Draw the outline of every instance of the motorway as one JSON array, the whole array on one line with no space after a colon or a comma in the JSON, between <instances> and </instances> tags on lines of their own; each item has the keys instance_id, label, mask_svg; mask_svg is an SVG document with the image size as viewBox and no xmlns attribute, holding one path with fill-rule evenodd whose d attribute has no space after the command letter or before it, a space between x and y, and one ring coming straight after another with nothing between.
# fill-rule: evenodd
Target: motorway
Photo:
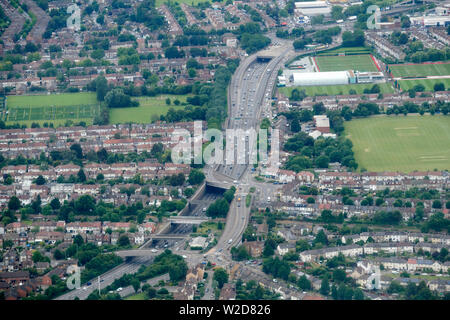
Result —
<instances>
[{"instance_id":1,"label":"motorway","mask_svg":"<svg viewBox=\"0 0 450 320\"><path fill-rule=\"evenodd\" d=\"M242 61L232 78L229 90L229 116L226 122L228 129L258 129L261 118L272 119L270 102L278 71L294 53L291 42L277 39L271 43L276 43L263 53L259 52ZM206 169L208 181L229 183L233 183L237 188L235 199L231 204L224 231L215 248L209 251L208 255L228 250L240 243L242 235L249 221L250 208L245 206L245 198L249 191L250 187L255 186L249 167L249 155L252 151L253 146L248 143L248 137L241 136L236 138L245 142L245 161L241 161L243 156L237 152L237 143L234 143L234 163L215 166L215 170ZM258 62L256 57L262 55L274 57L268 62ZM258 185L259 189L271 189L273 185ZM233 151L227 143L227 151Z\"/></svg>"},{"instance_id":2,"label":"motorway","mask_svg":"<svg viewBox=\"0 0 450 320\"><path fill-rule=\"evenodd\" d=\"M122 264L111 270L103 274L100 278L100 289L102 289L113 283L114 280L119 278L125 274L129 274L136 273L142 264L146 265L152 263L154 256L148 256L146 257L140 257L134 258L130 261ZM94 290L98 290L98 285L97 279L93 279L91 285L82 285L79 289L75 289L67 293L56 298L55 300L74 300L76 296L81 300L85 300Z\"/></svg>"},{"instance_id":3,"label":"motorway","mask_svg":"<svg viewBox=\"0 0 450 320\"><path fill-rule=\"evenodd\" d=\"M226 122L228 129L239 129L258 128L261 117L272 119L270 108L270 102L278 71L294 53L291 41L276 40L278 44L264 51L264 55L271 53L275 57L268 62L255 62L258 52L242 61L232 78L229 90L229 117ZM214 166L206 166L205 171L208 181L237 185L235 200L231 203L224 231L215 248L209 251L207 255L210 260L219 264L231 264L231 256L229 250L240 243L242 235L249 221L250 208L245 206L245 197L251 186L256 186L260 190L270 190L275 187L271 185L264 185L253 180L248 169L249 165L245 164ZM126 273L136 273L141 265L149 265L157 253L144 257L135 257L102 275L100 285L101 290ZM188 264L192 266L204 260L202 255L183 250L184 240L180 243L170 240L157 241L156 248L161 249L174 246L177 254L186 254ZM87 298L90 293L98 288L96 279L92 279L90 286L84 286L58 297L57 300L72 300L76 297L82 300ZM190 215L197 216L204 216L203 209L221 195L217 194L206 193L193 209ZM170 228L169 234L189 234L192 230L192 225L186 224L176 224ZM141 249L153 246L146 243ZM247 154L251 152L248 147Z\"/></svg>"}]
</instances>

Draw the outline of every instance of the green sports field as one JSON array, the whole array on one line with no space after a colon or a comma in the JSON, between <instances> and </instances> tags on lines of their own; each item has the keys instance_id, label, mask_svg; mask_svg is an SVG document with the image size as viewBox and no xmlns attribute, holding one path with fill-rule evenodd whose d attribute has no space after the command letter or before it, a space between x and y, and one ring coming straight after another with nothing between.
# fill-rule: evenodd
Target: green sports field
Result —
<instances>
[{"instance_id":1,"label":"green sports field","mask_svg":"<svg viewBox=\"0 0 450 320\"><path fill-rule=\"evenodd\" d=\"M342 53L349 54L366 54L370 53L370 50L368 48L362 47L340 47L342 48L338 48L327 51L323 51L316 54L319 55L330 55Z\"/></svg>"},{"instance_id":2,"label":"green sports field","mask_svg":"<svg viewBox=\"0 0 450 320\"><path fill-rule=\"evenodd\" d=\"M349 70L373 72L377 72L378 70L370 55L352 55L348 56L319 56L315 57L316 62L321 72L330 71L344 71Z\"/></svg>"},{"instance_id":3,"label":"green sports field","mask_svg":"<svg viewBox=\"0 0 450 320\"><path fill-rule=\"evenodd\" d=\"M7 107L32 107L55 106L68 106L72 105L93 104L97 104L95 93L66 93L62 94L40 95L13 96L7 96Z\"/></svg>"},{"instance_id":4,"label":"green sports field","mask_svg":"<svg viewBox=\"0 0 450 320\"><path fill-rule=\"evenodd\" d=\"M435 76L439 76L450 75L450 63L446 63L444 64L426 64L404 65L390 65L389 67L394 77L414 77Z\"/></svg>"},{"instance_id":5,"label":"green sports field","mask_svg":"<svg viewBox=\"0 0 450 320\"><path fill-rule=\"evenodd\" d=\"M184 3L190 6L195 5L202 2L209 2L206 0L176 0L179 4ZM168 0L156 0L155 5L157 6L155 7L159 7L163 4L164 4L168 2ZM221 1L219 2L223 2L225 1ZM210 3L212 2L210 1L209 1Z\"/></svg>"},{"instance_id":6,"label":"green sports field","mask_svg":"<svg viewBox=\"0 0 450 320\"><path fill-rule=\"evenodd\" d=\"M440 79L431 79L409 80L399 80L400 88L403 90L408 90L419 84L421 84L425 87L425 91L430 92L434 91L434 85L437 83L442 83L445 85L446 89L450 88L450 78L444 78Z\"/></svg>"},{"instance_id":7,"label":"green sports field","mask_svg":"<svg viewBox=\"0 0 450 320\"><path fill-rule=\"evenodd\" d=\"M21 96L7 96L7 112L6 121L8 124L17 123L29 125L34 122L41 124L47 122L56 125L64 124L67 120L71 120L75 122L83 121L90 125L95 116L99 111L99 106L94 93L72 93L68 94L39 95Z\"/></svg>"},{"instance_id":8,"label":"green sports field","mask_svg":"<svg viewBox=\"0 0 450 320\"><path fill-rule=\"evenodd\" d=\"M178 106L174 105L174 100L178 99L181 102L186 102L187 95L162 95L155 97L143 97L137 98L141 106L134 108L110 108L110 123L113 124L133 122L136 123L150 123L152 118L152 117L159 116L166 113L170 108L174 108L176 110L185 108L181 105ZM166 98L170 98L172 102L170 106L165 103Z\"/></svg>"},{"instance_id":9,"label":"green sports field","mask_svg":"<svg viewBox=\"0 0 450 320\"><path fill-rule=\"evenodd\" d=\"M356 119L345 123L345 134L354 144L353 150L360 169L364 168L370 171L391 171L410 172L416 170L423 171L436 169L441 170L450 169L450 116L414 116L384 116Z\"/></svg>"},{"instance_id":10,"label":"green sports field","mask_svg":"<svg viewBox=\"0 0 450 320\"><path fill-rule=\"evenodd\" d=\"M365 89L370 89L375 84L351 84L347 85L341 85L319 86L315 86L293 87L283 87L279 88L280 92L284 94L289 97L293 89L297 88L305 91L308 96L323 95L346 95L350 94L350 90L355 90L357 94L363 94ZM394 89L390 83L378 83L381 93L393 93Z\"/></svg>"}]
</instances>

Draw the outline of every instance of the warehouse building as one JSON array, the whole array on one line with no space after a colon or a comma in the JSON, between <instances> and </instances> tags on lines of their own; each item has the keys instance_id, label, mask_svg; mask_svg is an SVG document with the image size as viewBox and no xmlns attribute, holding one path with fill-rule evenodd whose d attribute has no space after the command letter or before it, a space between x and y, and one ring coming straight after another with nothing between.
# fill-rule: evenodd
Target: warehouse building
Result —
<instances>
[{"instance_id":1,"label":"warehouse building","mask_svg":"<svg viewBox=\"0 0 450 320\"><path fill-rule=\"evenodd\" d=\"M297 72L293 73L290 77L290 82L295 86L306 86L329 85L340 85L352 83L356 83L356 78L353 71L334 71L332 72Z\"/></svg>"},{"instance_id":2,"label":"warehouse building","mask_svg":"<svg viewBox=\"0 0 450 320\"><path fill-rule=\"evenodd\" d=\"M308 1L304 2L295 2L295 12L297 15L310 16L315 16L320 15L329 16L331 13L331 8L329 4L325 1Z\"/></svg>"},{"instance_id":3,"label":"warehouse building","mask_svg":"<svg viewBox=\"0 0 450 320\"><path fill-rule=\"evenodd\" d=\"M355 73L355 75L356 73L357 83L365 83L382 82L385 80L384 75L382 72L360 72L356 71Z\"/></svg>"},{"instance_id":4,"label":"warehouse building","mask_svg":"<svg viewBox=\"0 0 450 320\"><path fill-rule=\"evenodd\" d=\"M450 16L448 15L437 16L439 15L432 16L430 15L428 16L412 17L410 18L411 24L415 25L419 25L427 27L434 26L446 26L450 25Z\"/></svg>"}]
</instances>

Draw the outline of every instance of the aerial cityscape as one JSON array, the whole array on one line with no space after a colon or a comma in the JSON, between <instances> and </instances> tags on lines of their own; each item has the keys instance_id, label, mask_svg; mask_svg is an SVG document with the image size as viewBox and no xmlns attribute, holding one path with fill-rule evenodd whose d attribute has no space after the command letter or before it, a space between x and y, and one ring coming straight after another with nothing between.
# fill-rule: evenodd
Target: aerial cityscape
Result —
<instances>
[{"instance_id":1,"label":"aerial cityscape","mask_svg":"<svg viewBox=\"0 0 450 320\"><path fill-rule=\"evenodd\" d=\"M450 300L450 0L321 0L0 0L0 300L213 300L223 303L233 300ZM262 305L261 314L271 312ZM178 314L189 314L188 306ZM191 314L203 315L200 308Z\"/></svg>"}]
</instances>

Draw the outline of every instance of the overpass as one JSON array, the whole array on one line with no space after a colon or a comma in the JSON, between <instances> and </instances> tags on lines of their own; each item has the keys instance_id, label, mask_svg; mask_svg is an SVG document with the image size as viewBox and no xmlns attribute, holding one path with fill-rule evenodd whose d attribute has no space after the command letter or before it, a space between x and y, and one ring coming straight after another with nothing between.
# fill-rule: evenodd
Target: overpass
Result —
<instances>
[{"instance_id":1,"label":"overpass","mask_svg":"<svg viewBox=\"0 0 450 320\"><path fill-rule=\"evenodd\" d=\"M155 256L161 252L153 252L150 250L146 249L142 250L137 249L135 250L123 250L115 251L114 253L118 256L123 258L130 257L134 257L151 256Z\"/></svg>"},{"instance_id":2,"label":"overpass","mask_svg":"<svg viewBox=\"0 0 450 320\"><path fill-rule=\"evenodd\" d=\"M215 181L206 181L206 189L211 192L222 192L222 193L228 190L232 185L231 183L226 183Z\"/></svg>"},{"instance_id":3,"label":"overpass","mask_svg":"<svg viewBox=\"0 0 450 320\"><path fill-rule=\"evenodd\" d=\"M206 222L211 219L208 217L188 216L173 216L168 219L169 222L173 224L201 224L202 222Z\"/></svg>"},{"instance_id":4,"label":"overpass","mask_svg":"<svg viewBox=\"0 0 450 320\"><path fill-rule=\"evenodd\" d=\"M268 62L274 58L273 56L269 55L259 55L256 57L256 61L259 62Z\"/></svg>"}]
</instances>

